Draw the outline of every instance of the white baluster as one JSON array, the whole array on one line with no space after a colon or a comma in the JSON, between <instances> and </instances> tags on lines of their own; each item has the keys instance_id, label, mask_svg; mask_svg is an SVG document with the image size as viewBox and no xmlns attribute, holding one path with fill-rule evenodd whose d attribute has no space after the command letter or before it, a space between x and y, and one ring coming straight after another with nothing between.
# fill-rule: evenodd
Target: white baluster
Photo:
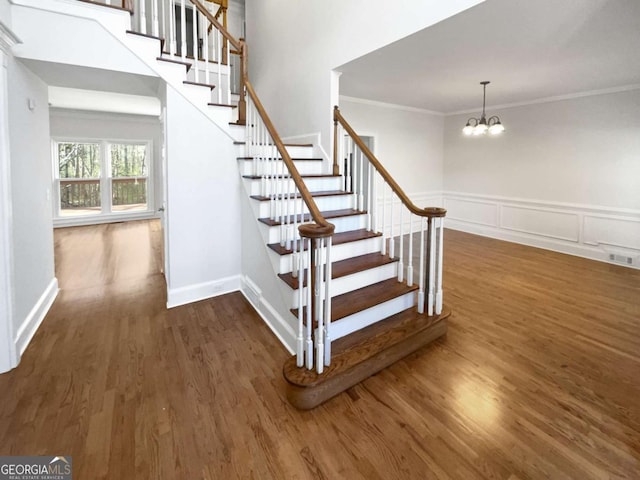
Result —
<instances>
[{"instance_id":1,"label":"white baluster","mask_svg":"<svg viewBox=\"0 0 640 480\"><path fill-rule=\"evenodd\" d=\"M170 55L176 55L177 51L176 14L176 9L175 0L170 0L170 5L169 3L170 8L169 17L170 23L169 27L170 27Z\"/></svg>"},{"instance_id":2,"label":"white baluster","mask_svg":"<svg viewBox=\"0 0 640 480\"><path fill-rule=\"evenodd\" d=\"M186 3L185 5L186 0L181 0L181 56L183 61L185 61L187 54L187 42L186 21Z\"/></svg>"},{"instance_id":3,"label":"white baluster","mask_svg":"<svg viewBox=\"0 0 640 480\"><path fill-rule=\"evenodd\" d=\"M331 293L332 271L331 255L332 239L333 238L329 237L326 240L326 262L325 299L325 325L324 344L325 348L324 357L324 365L329 366L331 362L331 336L330 332L331 328L331 308L332 304Z\"/></svg>"},{"instance_id":4,"label":"white baluster","mask_svg":"<svg viewBox=\"0 0 640 480\"><path fill-rule=\"evenodd\" d=\"M311 254L312 248L311 241L307 240L309 244L307 255L305 255L307 262L307 272L306 276L307 280L306 295L306 358L306 366L309 370L313 368L313 344L311 336L313 327L312 322L312 313L311 309L312 305L311 297L312 293L311 283Z\"/></svg>"},{"instance_id":5,"label":"white baluster","mask_svg":"<svg viewBox=\"0 0 640 480\"><path fill-rule=\"evenodd\" d=\"M152 0L152 31L153 35L157 37L159 34L159 28L158 7L158 0Z\"/></svg>"},{"instance_id":6,"label":"white baluster","mask_svg":"<svg viewBox=\"0 0 640 480\"><path fill-rule=\"evenodd\" d=\"M368 220L368 230L371 231L376 228L376 223L377 201L375 193L376 177L376 172L373 167L372 163L369 163L368 173L369 177L368 205L368 209L370 213Z\"/></svg>"},{"instance_id":7,"label":"white baluster","mask_svg":"<svg viewBox=\"0 0 640 480\"><path fill-rule=\"evenodd\" d=\"M424 303L425 295L424 290L425 262L425 246L424 237L425 221L424 217L420 217L421 228L420 243L419 273L419 281L418 304L418 312L422 315L424 312Z\"/></svg>"},{"instance_id":8,"label":"white baluster","mask_svg":"<svg viewBox=\"0 0 640 480\"><path fill-rule=\"evenodd\" d=\"M285 248L286 242L287 224L288 220L286 216L286 209L285 211L286 204L285 200L287 181L286 177L287 169L283 159L277 159L280 155L276 146L274 145L272 149L273 156L280 168L279 194L277 198L279 207L280 231L280 245Z\"/></svg>"},{"instance_id":9,"label":"white baluster","mask_svg":"<svg viewBox=\"0 0 640 480\"><path fill-rule=\"evenodd\" d=\"M231 70L232 72L231 64L231 60L230 43L228 40L226 43L227 72L227 97L226 101L228 105L231 105L231 92L232 87Z\"/></svg>"},{"instance_id":10,"label":"white baluster","mask_svg":"<svg viewBox=\"0 0 640 480\"><path fill-rule=\"evenodd\" d=\"M194 58L195 82L199 82L199 78L198 43L197 15L197 10L194 4L192 10L192 17L193 33L192 37L193 45L192 49Z\"/></svg>"},{"instance_id":11,"label":"white baluster","mask_svg":"<svg viewBox=\"0 0 640 480\"><path fill-rule=\"evenodd\" d=\"M222 51L223 45L221 32L216 29L217 34L218 52L218 64L217 83L216 87L218 95L217 103L222 103L222 84L221 80L222 58Z\"/></svg>"},{"instance_id":12,"label":"white baluster","mask_svg":"<svg viewBox=\"0 0 640 480\"><path fill-rule=\"evenodd\" d=\"M382 237L382 246L381 253L386 256L387 250L386 227L385 221L386 199L386 184L383 178L382 180L382 203L381 208L382 212L381 215L382 231L381 229Z\"/></svg>"},{"instance_id":13,"label":"white baluster","mask_svg":"<svg viewBox=\"0 0 640 480\"><path fill-rule=\"evenodd\" d=\"M442 277L443 271L443 240L444 220L443 216L437 220L439 220L438 239L437 268L438 272L437 277L436 296L435 313L439 315L442 311L443 303Z\"/></svg>"},{"instance_id":14,"label":"white baluster","mask_svg":"<svg viewBox=\"0 0 640 480\"><path fill-rule=\"evenodd\" d=\"M325 239L321 238L316 240L317 247L316 254L316 281L314 291L316 314L318 325L316 337L316 371L319 375L323 372L324 364L324 317L322 296L323 276L323 254Z\"/></svg>"},{"instance_id":15,"label":"white baluster","mask_svg":"<svg viewBox=\"0 0 640 480\"><path fill-rule=\"evenodd\" d=\"M358 198L358 210L363 212L364 208L364 176L363 172L364 162L364 153L361 151L359 151L359 174L358 181L359 179Z\"/></svg>"},{"instance_id":16,"label":"white baluster","mask_svg":"<svg viewBox=\"0 0 640 480\"><path fill-rule=\"evenodd\" d=\"M304 266L302 261L297 261L297 265L295 261L294 262L292 271L297 273L298 283L298 325L297 348L297 366L301 368L304 364L304 334L303 327L304 305L304 287L303 283L304 279Z\"/></svg>"},{"instance_id":17,"label":"white baluster","mask_svg":"<svg viewBox=\"0 0 640 480\"><path fill-rule=\"evenodd\" d=\"M389 257L394 259L395 253L394 225L393 221L394 213L394 201L395 195L390 187L390 225L389 248Z\"/></svg>"},{"instance_id":18,"label":"white baluster","mask_svg":"<svg viewBox=\"0 0 640 480\"><path fill-rule=\"evenodd\" d=\"M204 36L203 46L204 50L205 72L205 83L210 84L210 60L209 37L209 33L208 28L210 23L204 18L203 32ZM247 129L252 124L247 122Z\"/></svg>"},{"instance_id":19,"label":"white baluster","mask_svg":"<svg viewBox=\"0 0 640 480\"><path fill-rule=\"evenodd\" d=\"M428 280L428 298L427 311L429 316L433 315L434 300L435 294L435 250L436 246L435 227L435 219L429 217L428 226L429 243L428 262L429 269Z\"/></svg>"},{"instance_id":20,"label":"white baluster","mask_svg":"<svg viewBox=\"0 0 640 480\"><path fill-rule=\"evenodd\" d=\"M354 141L352 144L351 161L352 168L351 177L351 190L353 194L353 208L358 210L358 193L357 189L358 185L358 161L359 149Z\"/></svg>"},{"instance_id":21,"label":"white baluster","mask_svg":"<svg viewBox=\"0 0 640 480\"><path fill-rule=\"evenodd\" d=\"M170 38L167 34L167 16L166 14L167 4L166 0L161 0L161 17L162 21L161 23L162 27L161 31L160 36L166 40Z\"/></svg>"},{"instance_id":22,"label":"white baluster","mask_svg":"<svg viewBox=\"0 0 640 480\"><path fill-rule=\"evenodd\" d=\"M400 203L400 209L399 213L400 219L399 245L398 280L401 283L404 279L404 247L403 224L403 211L404 209L402 203Z\"/></svg>"},{"instance_id":23,"label":"white baluster","mask_svg":"<svg viewBox=\"0 0 640 480\"><path fill-rule=\"evenodd\" d=\"M413 283L413 214L409 212L409 244L408 255L407 278L407 285L412 287Z\"/></svg>"},{"instance_id":24,"label":"white baluster","mask_svg":"<svg viewBox=\"0 0 640 480\"><path fill-rule=\"evenodd\" d=\"M146 22L146 0L140 0L139 4L140 20L140 33L146 34L147 33Z\"/></svg>"}]
</instances>

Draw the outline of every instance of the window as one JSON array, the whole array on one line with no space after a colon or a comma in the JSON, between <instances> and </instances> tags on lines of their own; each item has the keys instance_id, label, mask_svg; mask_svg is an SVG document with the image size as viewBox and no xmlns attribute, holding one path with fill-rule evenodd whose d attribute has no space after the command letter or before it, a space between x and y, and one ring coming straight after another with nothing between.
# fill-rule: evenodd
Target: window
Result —
<instances>
[{"instance_id":1,"label":"window","mask_svg":"<svg viewBox=\"0 0 640 480\"><path fill-rule=\"evenodd\" d=\"M149 202L150 194L149 178L151 161L151 142L80 141L54 141L54 147L56 167L54 170L57 196L56 218L112 214L120 214L152 211L154 206Z\"/></svg>"}]
</instances>

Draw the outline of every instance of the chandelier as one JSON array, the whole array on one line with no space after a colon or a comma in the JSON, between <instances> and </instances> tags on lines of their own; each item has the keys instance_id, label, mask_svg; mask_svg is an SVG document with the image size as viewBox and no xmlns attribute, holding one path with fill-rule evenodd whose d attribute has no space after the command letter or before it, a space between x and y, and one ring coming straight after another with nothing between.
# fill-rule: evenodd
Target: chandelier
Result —
<instances>
[{"instance_id":1,"label":"chandelier","mask_svg":"<svg viewBox=\"0 0 640 480\"><path fill-rule=\"evenodd\" d=\"M483 86L483 101L482 114L480 119L473 117L469 118L465 126L462 130L465 135L483 135L488 132L493 135L499 134L505 130L503 125L502 125L498 116L491 116L487 121L485 113L486 87L491 81L483 81L479 83Z\"/></svg>"}]
</instances>

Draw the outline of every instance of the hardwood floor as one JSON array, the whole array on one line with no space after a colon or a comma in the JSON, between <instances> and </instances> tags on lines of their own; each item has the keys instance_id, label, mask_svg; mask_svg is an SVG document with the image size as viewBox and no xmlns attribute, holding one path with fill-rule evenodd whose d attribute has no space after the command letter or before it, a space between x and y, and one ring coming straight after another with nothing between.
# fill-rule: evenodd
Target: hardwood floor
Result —
<instances>
[{"instance_id":1,"label":"hardwood floor","mask_svg":"<svg viewBox=\"0 0 640 480\"><path fill-rule=\"evenodd\" d=\"M447 336L311 411L297 411L286 402L281 367L288 354L239 292L167 311L163 277L159 272L157 224L133 223L56 230L57 274L63 289L17 369L0 376L0 455L72 455L76 479L438 479L640 479L640 271L628 269L448 230L445 234L445 303L452 309Z\"/></svg>"}]
</instances>

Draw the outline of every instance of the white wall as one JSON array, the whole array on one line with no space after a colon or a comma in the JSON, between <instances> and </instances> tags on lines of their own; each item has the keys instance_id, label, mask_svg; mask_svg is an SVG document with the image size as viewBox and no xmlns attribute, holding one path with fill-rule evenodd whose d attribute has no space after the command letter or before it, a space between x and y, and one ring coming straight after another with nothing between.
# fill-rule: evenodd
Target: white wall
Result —
<instances>
[{"instance_id":1,"label":"white wall","mask_svg":"<svg viewBox=\"0 0 640 480\"><path fill-rule=\"evenodd\" d=\"M241 255L240 235L241 231L241 212L239 194L239 177L233 141L218 128L195 107L168 85L166 94L167 190L166 224L167 228L168 306L174 306L240 289Z\"/></svg>"},{"instance_id":2,"label":"white wall","mask_svg":"<svg viewBox=\"0 0 640 480\"><path fill-rule=\"evenodd\" d=\"M444 161L445 206L449 209L447 225L474 232L606 260L611 253L632 257L640 267L640 118L637 113L640 109L640 89L502 109L488 108L489 115L498 114L507 130L499 138L462 136L461 130L470 114L450 116L445 120Z\"/></svg>"},{"instance_id":3,"label":"white wall","mask_svg":"<svg viewBox=\"0 0 640 480\"><path fill-rule=\"evenodd\" d=\"M443 116L422 111L413 110L397 106L340 97L340 112L359 135L373 136L375 140L375 155L414 202L420 202L427 197L440 194L442 187L443 165ZM421 205L426 207L436 205Z\"/></svg>"},{"instance_id":4,"label":"white wall","mask_svg":"<svg viewBox=\"0 0 640 480\"><path fill-rule=\"evenodd\" d=\"M445 2L434 0L408 0L397 5L381 0L354 0L347 2L339 0L290 0L275 2L260 0L246 0L247 39L249 50L249 75L277 129L285 136L290 136L321 132L323 148L330 152L332 124L332 104L338 101L338 91L332 85L332 70L345 63L431 25L484 0L458 0Z\"/></svg>"},{"instance_id":5,"label":"white wall","mask_svg":"<svg viewBox=\"0 0 640 480\"><path fill-rule=\"evenodd\" d=\"M11 17L11 8L8 0L0 0L0 20L7 28L11 28L12 24Z\"/></svg>"},{"instance_id":6,"label":"white wall","mask_svg":"<svg viewBox=\"0 0 640 480\"><path fill-rule=\"evenodd\" d=\"M8 65L9 115L9 133L12 203L12 226L14 275L12 283L14 294L13 329L18 352L24 350L54 299L58 289L54 271L54 256L51 199L51 158L49 138L49 112L47 100L47 85L17 60L10 58Z\"/></svg>"},{"instance_id":7,"label":"white wall","mask_svg":"<svg viewBox=\"0 0 640 480\"><path fill-rule=\"evenodd\" d=\"M149 205L154 211L148 213L136 214L134 218L147 218L151 216L157 216L155 211L162 203L162 186L161 151L163 143L162 128L159 118L139 115L131 115L59 109L50 109L50 116L51 138L125 140L151 140L153 149L152 154L152 161L153 203ZM66 225L70 224L87 223L85 218L71 218L59 223ZM111 221L120 221L125 215L117 214L107 219ZM90 224L97 220L89 220Z\"/></svg>"}]
</instances>

